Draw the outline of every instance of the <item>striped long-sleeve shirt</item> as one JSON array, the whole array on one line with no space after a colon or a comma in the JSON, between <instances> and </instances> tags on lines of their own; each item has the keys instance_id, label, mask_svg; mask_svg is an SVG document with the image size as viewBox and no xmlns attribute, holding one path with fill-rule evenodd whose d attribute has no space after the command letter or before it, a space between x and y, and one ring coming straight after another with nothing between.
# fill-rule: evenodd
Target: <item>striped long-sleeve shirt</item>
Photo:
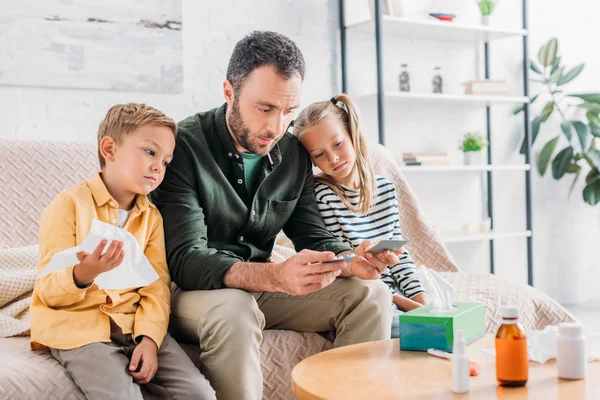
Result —
<instances>
[{"instance_id":1,"label":"striped long-sleeve shirt","mask_svg":"<svg viewBox=\"0 0 600 400\"><path fill-rule=\"evenodd\" d=\"M358 215L349 210L335 193L326 185L318 182L315 186L315 195L320 212L328 229L353 247L357 247L363 240L404 240L400 229L398 203L394 183L383 177L376 177L376 194L368 215ZM381 278L392 290L398 292L406 297L411 298L425 291L415 275L416 267L407 250L399 256L399 263L386 269ZM347 197L352 205L356 207L360 196L360 191L347 188L343 188Z\"/></svg>"}]
</instances>

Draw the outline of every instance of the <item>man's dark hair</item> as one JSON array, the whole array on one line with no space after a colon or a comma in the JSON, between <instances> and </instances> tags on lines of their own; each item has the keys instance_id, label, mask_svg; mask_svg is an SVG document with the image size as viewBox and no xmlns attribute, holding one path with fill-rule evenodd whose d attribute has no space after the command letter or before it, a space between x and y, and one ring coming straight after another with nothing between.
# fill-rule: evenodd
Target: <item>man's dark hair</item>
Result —
<instances>
[{"instance_id":1,"label":"man's dark hair","mask_svg":"<svg viewBox=\"0 0 600 400\"><path fill-rule=\"evenodd\" d=\"M276 32L268 31L254 31L246 36L236 44L229 62L226 79L230 81L234 89L234 93L238 94L242 85L250 73L261 66L268 65L273 65L279 75L285 79L290 79L297 73L303 81L305 72L305 64L303 56L300 50L293 41L283 35Z\"/></svg>"}]
</instances>

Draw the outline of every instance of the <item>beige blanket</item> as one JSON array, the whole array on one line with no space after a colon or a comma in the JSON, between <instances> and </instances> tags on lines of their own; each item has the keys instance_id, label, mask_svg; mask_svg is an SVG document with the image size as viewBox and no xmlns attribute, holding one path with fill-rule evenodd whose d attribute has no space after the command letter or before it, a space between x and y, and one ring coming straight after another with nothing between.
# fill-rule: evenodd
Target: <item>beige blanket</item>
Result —
<instances>
[{"instance_id":1,"label":"beige blanket","mask_svg":"<svg viewBox=\"0 0 600 400\"><path fill-rule=\"evenodd\" d=\"M30 327L29 312L29 307L33 288L37 271L38 245L25 247L0 250L0 337L7 337L19 335L28 335Z\"/></svg>"}]
</instances>

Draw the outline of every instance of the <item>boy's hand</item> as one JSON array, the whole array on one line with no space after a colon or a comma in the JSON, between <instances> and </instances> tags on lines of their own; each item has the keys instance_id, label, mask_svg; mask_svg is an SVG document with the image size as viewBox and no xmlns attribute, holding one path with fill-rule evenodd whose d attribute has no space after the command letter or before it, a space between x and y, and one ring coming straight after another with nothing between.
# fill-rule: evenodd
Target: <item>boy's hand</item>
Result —
<instances>
[{"instance_id":1,"label":"boy's hand","mask_svg":"<svg viewBox=\"0 0 600 400\"><path fill-rule=\"evenodd\" d=\"M394 252L387 250L383 252L375 254L371 253L367 250L374 246L369 240L364 240L353 252L358 256L351 263L350 268L351 274L359 278L366 280L371 280L378 279L388 266L397 264L399 261L398 257Z\"/></svg>"},{"instance_id":2,"label":"boy's hand","mask_svg":"<svg viewBox=\"0 0 600 400\"><path fill-rule=\"evenodd\" d=\"M147 384L152 380L158 368L157 353L158 349L156 343L148 337L144 336L141 342L136 347L133 352L129 367L130 374L138 384ZM139 368L139 372L135 372L138 370Z\"/></svg>"},{"instance_id":3,"label":"boy's hand","mask_svg":"<svg viewBox=\"0 0 600 400\"><path fill-rule=\"evenodd\" d=\"M102 253L108 240L102 240L93 252L89 253L82 251L77 253L77 257L80 263L75 266L73 270L73 275L76 285L80 287L85 287L91 282L100 274L111 270L118 266L124 259L123 242L113 240L104 254Z\"/></svg>"}]
</instances>

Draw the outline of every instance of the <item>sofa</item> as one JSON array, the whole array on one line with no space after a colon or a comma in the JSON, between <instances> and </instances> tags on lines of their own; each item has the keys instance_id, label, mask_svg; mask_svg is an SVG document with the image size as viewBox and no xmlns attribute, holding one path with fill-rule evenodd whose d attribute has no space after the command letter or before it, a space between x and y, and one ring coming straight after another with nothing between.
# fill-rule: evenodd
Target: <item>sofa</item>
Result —
<instances>
[{"instance_id":1,"label":"sofa","mask_svg":"<svg viewBox=\"0 0 600 400\"><path fill-rule=\"evenodd\" d=\"M57 193L90 178L97 171L98 163L95 144L76 142L57 142L0 140L0 248L0 355L0 399L84 399L83 395L60 364L51 357L48 351L34 351L30 349L28 336L29 322L28 306L36 273L38 220L42 210ZM499 324L499 307L509 302L520 305L523 325L528 329L542 329L547 325L576 319L557 303L541 292L527 285L500 279L490 274L462 273L437 235L426 223L417 199L388 150L377 144L371 144L369 157L378 175L386 176L394 182L398 190L402 232L412 241L407 246L418 266L426 266L437 271L456 287L458 300L485 304L488 332L494 332ZM265 331L261 352L265 400L293 399L291 388L291 373L293 366L306 357L331 348L328 335L273 330ZM278 237L272 258L276 261L284 259L294 253L291 243L283 235ZM197 346L182 344L192 361L197 363L199 351Z\"/></svg>"}]
</instances>

